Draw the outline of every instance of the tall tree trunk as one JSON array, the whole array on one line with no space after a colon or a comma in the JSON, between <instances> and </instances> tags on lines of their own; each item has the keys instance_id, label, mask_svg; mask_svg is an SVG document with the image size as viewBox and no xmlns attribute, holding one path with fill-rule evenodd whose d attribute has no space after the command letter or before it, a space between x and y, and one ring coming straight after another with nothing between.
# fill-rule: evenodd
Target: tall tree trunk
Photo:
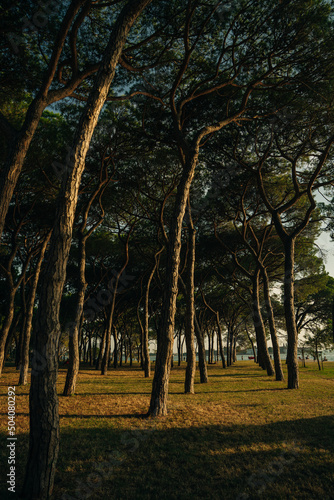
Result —
<instances>
[{"instance_id":1,"label":"tall tree trunk","mask_svg":"<svg viewBox=\"0 0 334 500\"><path fill-rule=\"evenodd\" d=\"M99 348L99 352L96 364L96 368L97 370L101 370L103 357L104 355L106 343L107 329L107 323L104 327Z\"/></svg>"},{"instance_id":2,"label":"tall tree trunk","mask_svg":"<svg viewBox=\"0 0 334 500\"><path fill-rule=\"evenodd\" d=\"M22 318L20 331L19 336L18 347L16 351L16 357L15 362L16 366L16 370L20 370L23 358L23 348L25 331L27 316L27 307L26 292L27 294L26 285L27 285L25 276L21 284L21 300Z\"/></svg>"},{"instance_id":3,"label":"tall tree trunk","mask_svg":"<svg viewBox=\"0 0 334 500\"><path fill-rule=\"evenodd\" d=\"M23 311L19 310L16 315L12 321L12 322L9 333L7 337L5 348L4 361L7 359L9 350L13 339L19 324L22 318L22 312Z\"/></svg>"},{"instance_id":4,"label":"tall tree trunk","mask_svg":"<svg viewBox=\"0 0 334 500\"><path fill-rule=\"evenodd\" d=\"M251 346L253 353L254 357L254 361L255 363L257 362L257 358L256 351L253 340L250 335L248 330L247 325L245 325L245 329L249 340L251 344Z\"/></svg>"},{"instance_id":5,"label":"tall tree trunk","mask_svg":"<svg viewBox=\"0 0 334 500\"><path fill-rule=\"evenodd\" d=\"M101 200L102 195L105 188L108 183L108 178L103 180L101 179L93 193L91 195L85 207L82 217L82 221L78 233L79 266L78 285L76 309L74 322L69 331L69 364L63 394L65 396L70 396L74 394L80 365L79 346L79 336L84 318L84 311L85 295L87 284L85 276L86 262L86 244L87 240L96 228L102 223L104 216L104 211L102 207ZM90 229L86 231L88 216L92 205L95 199L100 193L99 204L100 202L101 214L99 220L92 225ZM89 362L92 366L92 358L91 333L89 335L87 354L87 362L89 354Z\"/></svg>"},{"instance_id":6,"label":"tall tree trunk","mask_svg":"<svg viewBox=\"0 0 334 500\"><path fill-rule=\"evenodd\" d=\"M7 312L0 334L0 376L3 369L5 358L6 344L13 320L15 309L15 296L20 286L25 279L26 272L33 254L29 252L23 266L20 276L14 284L13 270L12 268L14 259L17 253L19 245L17 238L20 229L23 223L23 218L16 228L12 236L12 249L8 260L7 269L1 266L5 273L6 277L8 291L7 306ZM20 351L20 337L19 341L16 350ZM19 334L22 338L22 327ZM25 322L25 318L23 317L21 322Z\"/></svg>"},{"instance_id":7,"label":"tall tree trunk","mask_svg":"<svg viewBox=\"0 0 334 500\"><path fill-rule=\"evenodd\" d=\"M181 333L182 331L180 327L177 337L177 343L178 361L178 366L182 365L181 364Z\"/></svg>"},{"instance_id":8,"label":"tall tree trunk","mask_svg":"<svg viewBox=\"0 0 334 500\"><path fill-rule=\"evenodd\" d=\"M196 232L194 228L191 216L191 210L188 198L188 209L189 221L188 225L189 245L187 268L187 279L186 283L187 287L186 300L186 311L185 334L187 357L187 362L185 378L185 393L195 394L194 385L196 366L196 360L194 340L194 315L195 311L194 306L194 280L195 258L195 246Z\"/></svg>"},{"instance_id":9,"label":"tall tree trunk","mask_svg":"<svg viewBox=\"0 0 334 500\"><path fill-rule=\"evenodd\" d=\"M118 365L118 340L117 331L115 327L113 327L113 331L114 345L114 368L116 369Z\"/></svg>"},{"instance_id":10,"label":"tall tree trunk","mask_svg":"<svg viewBox=\"0 0 334 500\"><path fill-rule=\"evenodd\" d=\"M10 329L14 315L14 307L16 291L15 287L11 287L9 291L8 299L8 303L7 314L1 331L0 338L0 375L3 369L4 363L6 342Z\"/></svg>"},{"instance_id":11,"label":"tall tree trunk","mask_svg":"<svg viewBox=\"0 0 334 500\"><path fill-rule=\"evenodd\" d=\"M140 304L142 300L143 296L142 294L138 302L137 307L137 318L139 326L140 332L140 353L141 369L145 370L144 369L144 329L140 316ZM142 293L142 286L141 287L141 293ZM138 361L139 363L139 359L138 357Z\"/></svg>"},{"instance_id":12,"label":"tall tree trunk","mask_svg":"<svg viewBox=\"0 0 334 500\"><path fill-rule=\"evenodd\" d=\"M108 322L107 336L106 341L106 347L102 363L101 375L106 375L108 369L110 356L111 346L111 338L113 326L113 321L116 301L116 297L119 281L122 274L128 264L129 260L129 239L131 234L134 227L134 224L133 224L127 236L125 247L125 261L121 269L115 277L115 282L112 293L112 301L109 313ZM120 358L120 366L122 366L123 357L123 343L121 349ZM121 338L123 342L123 334Z\"/></svg>"},{"instance_id":13,"label":"tall tree trunk","mask_svg":"<svg viewBox=\"0 0 334 500\"><path fill-rule=\"evenodd\" d=\"M113 321L115 305L118 280L116 277L116 284L114 292L113 290L113 295L112 302L109 309L108 315L106 335L106 340L104 354L102 361L101 372L102 375L106 375L108 371L110 353L111 349L111 337L113 329ZM120 367L122 364L122 348L121 346L120 363Z\"/></svg>"},{"instance_id":14,"label":"tall tree trunk","mask_svg":"<svg viewBox=\"0 0 334 500\"><path fill-rule=\"evenodd\" d=\"M130 363L130 367L132 367L133 361L132 343L131 338L129 338L129 353Z\"/></svg>"},{"instance_id":15,"label":"tall tree trunk","mask_svg":"<svg viewBox=\"0 0 334 500\"><path fill-rule=\"evenodd\" d=\"M25 323L25 330L23 339L22 352L22 358L21 362L20 371L19 385L26 385L28 382L29 356L31 334L32 328L32 324L34 308L36 293L40 275L42 263L44 259L45 252L51 236L51 232L50 231L43 243L39 256L37 263L33 280L28 300L26 320Z\"/></svg>"},{"instance_id":16,"label":"tall tree trunk","mask_svg":"<svg viewBox=\"0 0 334 500\"><path fill-rule=\"evenodd\" d=\"M226 345L226 353L227 365L229 368L230 364L230 340L229 342L230 335L230 327L228 326L227 334Z\"/></svg>"},{"instance_id":17,"label":"tall tree trunk","mask_svg":"<svg viewBox=\"0 0 334 500\"><path fill-rule=\"evenodd\" d=\"M208 383L208 379L207 366L205 354L205 346L203 334L196 315L196 311L195 310L194 317L195 333L197 341L198 347L199 368L200 374L200 383Z\"/></svg>"},{"instance_id":18,"label":"tall tree trunk","mask_svg":"<svg viewBox=\"0 0 334 500\"><path fill-rule=\"evenodd\" d=\"M182 222L183 220L190 188L198 158L198 146L189 159L185 164L182 177L178 187L174 207L174 212L170 231L168 247L166 274L166 284L164 292L162 311L157 343L157 353L150 405L148 414L154 416L161 416L167 414L167 408L168 388L170 373L171 361L173 353L174 327L176 307L176 302L178 290L178 276L180 260L181 240Z\"/></svg>"},{"instance_id":19,"label":"tall tree trunk","mask_svg":"<svg viewBox=\"0 0 334 500\"><path fill-rule=\"evenodd\" d=\"M86 251L85 247L86 239L80 231L79 236L79 253L80 257L79 268L79 274L76 309L74 322L69 331L69 363L66 378L63 394L63 396L72 396L75 392L76 383L79 370L80 361L79 358L79 332L82 321L83 310L85 298L85 292L87 287L87 283L85 277L86 255Z\"/></svg>"},{"instance_id":20,"label":"tall tree trunk","mask_svg":"<svg viewBox=\"0 0 334 500\"><path fill-rule=\"evenodd\" d=\"M222 365L225 370L226 367L226 363L224 353L224 349L222 339L222 334L220 322L219 313L217 310L216 314L216 318L217 328L218 329L217 334L219 346L220 354L222 362ZM218 355L217 358L218 360Z\"/></svg>"},{"instance_id":21,"label":"tall tree trunk","mask_svg":"<svg viewBox=\"0 0 334 500\"><path fill-rule=\"evenodd\" d=\"M60 334L59 311L66 273L66 267L72 239L72 231L79 187L89 145L101 110L106 100L116 67L131 27L144 8L149 4L151 0L132 0L123 8L114 26L90 95L89 99L79 123L73 146L73 168L65 171L56 216L56 220L51 240L47 263L43 278L36 325L35 346L35 356L39 358L39 366L32 370L30 396L30 436L28 457L23 489L23 494L26 498L43 499L48 498L52 493L59 447L59 419L57 389L56 387L58 371L57 358Z\"/></svg>"},{"instance_id":22,"label":"tall tree trunk","mask_svg":"<svg viewBox=\"0 0 334 500\"><path fill-rule=\"evenodd\" d=\"M258 349L262 362L263 362L269 376L271 376L275 373L271 362L268 350L266 338L265 329L261 312L259 292L259 276L261 270L257 269L253 277L252 297L253 311L253 318L254 324L257 334Z\"/></svg>"},{"instance_id":23,"label":"tall tree trunk","mask_svg":"<svg viewBox=\"0 0 334 500\"><path fill-rule=\"evenodd\" d=\"M269 284L269 280L267 272L265 268L266 267L262 267L263 287L265 303L266 311L269 323L272 344L273 346L273 350L276 381L283 381L284 377L280 355L280 349L277 334L273 309L270 294Z\"/></svg>"},{"instance_id":24,"label":"tall tree trunk","mask_svg":"<svg viewBox=\"0 0 334 500\"><path fill-rule=\"evenodd\" d=\"M295 238L287 237L284 244L285 252L285 266L284 289L284 307L287 333L288 337L287 363L288 373L288 389L299 389L299 377L298 354L297 350L298 344L298 335L295 318L294 301L294 256Z\"/></svg>"},{"instance_id":25,"label":"tall tree trunk","mask_svg":"<svg viewBox=\"0 0 334 500\"><path fill-rule=\"evenodd\" d=\"M163 248L158 252L156 253L155 258L155 264L150 273L146 289L145 296L145 316L143 338L143 351L144 369L145 377L148 378L151 376L151 367L149 351L149 296L151 283L155 272L157 268L157 259L158 255L162 252Z\"/></svg>"}]
</instances>

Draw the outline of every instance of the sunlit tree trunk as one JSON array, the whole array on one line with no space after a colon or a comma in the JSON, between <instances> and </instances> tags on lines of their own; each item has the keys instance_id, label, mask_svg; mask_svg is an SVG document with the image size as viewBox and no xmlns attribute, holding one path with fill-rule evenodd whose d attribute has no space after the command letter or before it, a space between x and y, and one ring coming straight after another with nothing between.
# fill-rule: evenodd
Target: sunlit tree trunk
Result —
<instances>
[{"instance_id":1,"label":"sunlit tree trunk","mask_svg":"<svg viewBox=\"0 0 334 500\"><path fill-rule=\"evenodd\" d=\"M43 275L36 326L35 343L34 347L36 363L31 375L30 404L30 436L28 457L23 489L23 496L32 499L44 499L49 497L52 493L59 448L59 421L57 387L58 364L57 362L60 333L59 312L66 273L66 269L72 238L72 232L79 187L89 145L101 110L106 100L116 67L131 27L144 8L149 4L151 0L132 0L123 8L114 26L108 43L88 101L79 123L72 149L73 168L64 172L59 199L46 267Z\"/></svg>"}]
</instances>

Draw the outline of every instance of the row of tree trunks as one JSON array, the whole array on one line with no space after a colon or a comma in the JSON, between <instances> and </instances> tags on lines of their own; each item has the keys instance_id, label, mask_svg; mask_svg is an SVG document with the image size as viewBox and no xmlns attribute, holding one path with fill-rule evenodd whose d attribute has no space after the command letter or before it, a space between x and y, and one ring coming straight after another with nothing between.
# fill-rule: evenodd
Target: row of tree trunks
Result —
<instances>
[{"instance_id":1,"label":"row of tree trunks","mask_svg":"<svg viewBox=\"0 0 334 500\"><path fill-rule=\"evenodd\" d=\"M23 497L31 499L47 499L52 493L59 448L59 419L57 389L56 387L58 371L57 359L60 334L59 312L66 273L66 267L72 239L72 231L80 183L85 164L85 159L100 112L106 100L115 70L131 27L144 8L149 4L151 0L134 0L127 3L122 10L113 28L87 104L79 122L72 149L73 168L65 171L63 176L55 223L48 254L47 264L43 276L36 326L35 344L34 348L40 359L40 368L32 371L30 395L30 434L28 458L23 490Z\"/></svg>"},{"instance_id":2,"label":"row of tree trunks","mask_svg":"<svg viewBox=\"0 0 334 500\"><path fill-rule=\"evenodd\" d=\"M103 180L102 174L105 165L102 165L100 176L100 182L90 197L84 210L80 227L78 233L79 267L78 281L77 300L75 316L74 322L69 329L69 364L63 394L65 396L70 396L74 394L80 365L79 348L79 337L84 318L83 313L87 284L85 275L86 263L86 242L96 228L102 223L104 216L104 211L101 202L101 198L105 188L109 182L107 174ZM98 221L90 227L89 231L86 231L87 222L90 209L95 199L99 195L99 202L101 213ZM91 349L88 351L91 353Z\"/></svg>"},{"instance_id":3,"label":"row of tree trunks","mask_svg":"<svg viewBox=\"0 0 334 500\"><path fill-rule=\"evenodd\" d=\"M226 363L222 338L222 334L220 322L219 312L217 310L216 313L216 317L217 333L219 348L222 365L225 370L226 367Z\"/></svg>"},{"instance_id":4,"label":"row of tree trunks","mask_svg":"<svg viewBox=\"0 0 334 500\"><path fill-rule=\"evenodd\" d=\"M18 239L18 234L23 224L23 218L12 233L12 245L11 250L6 267L0 266L6 278L7 290L7 313L3 323L0 335L0 375L2 374L5 358L6 345L14 317L15 309L15 298L18 291L26 276L27 270L33 255L32 250L28 252L22 267L22 270L20 275L15 282L13 270L13 262L17 254L19 246ZM20 336L22 341L22 329L19 339L17 350L17 354L20 356ZM25 322L26 318L23 316L21 322Z\"/></svg>"},{"instance_id":5,"label":"row of tree trunks","mask_svg":"<svg viewBox=\"0 0 334 500\"><path fill-rule=\"evenodd\" d=\"M151 399L148 414L154 416L160 416L167 415L167 409L168 389L172 357L173 353L174 327L176 308L176 302L178 290L182 224L185 212L191 184L194 174L198 156L198 147L195 152L191 153L185 164L180 182L178 186L174 207L174 211L172 220L167 248L166 282L163 297L163 303L157 341L157 352L154 377L152 387Z\"/></svg>"},{"instance_id":6,"label":"row of tree trunks","mask_svg":"<svg viewBox=\"0 0 334 500\"><path fill-rule=\"evenodd\" d=\"M32 326L33 314L37 288L39 280L41 269L47 247L51 237L51 230L45 238L42 246L40 252L35 271L31 288L29 295L27 307L24 332L22 344L22 354L21 359L20 370L19 385L24 385L28 384L29 355Z\"/></svg>"},{"instance_id":7,"label":"row of tree trunks","mask_svg":"<svg viewBox=\"0 0 334 500\"><path fill-rule=\"evenodd\" d=\"M164 249L164 246L154 255L155 263L150 273L147 284L145 293L144 312L144 323L142 340L143 365L145 378L149 378L151 375L151 365L149 351L149 300L150 288L153 277L158 265L158 257Z\"/></svg>"},{"instance_id":8,"label":"row of tree trunks","mask_svg":"<svg viewBox=\"0 0 334 500\"><path fill-rule=\"evenodd\" d=\"M69 363L63 394L65 396L70 396L75 393L76 382L79 370L80 361L79 356L79 334L82 321L83 310L85 298L85 292L87 287L87 283L85 277L86 253L85 248L85 243L86 239L81 232L79 235L79 256L80 254L77 300L75 316L74 321L69 330Z\"/></svg>"},{"instance_id":9,"label":"row of tree trunks","mask_svg":"<svg viewBox=\"0 0 334 500\"><path fill-rule=\"evenodd\" d=\"M118 286L120 278L127 266L129 261L129 239L134 226L134 223L128 233L125 245L125 261L122 267L115 277L115 282L113 286L112 295L112 300L110 306L108 310L107 329L106 336L106 342L104 354L102 362L101 373L102 375L106 375L108 370L110 354L111 346L111 338L113 330L114 322L114 315L117 293ZM120 367L122 364L122 355L120 357ZM120 352L122 353L122 347Z\"/></svg>"},{"instance_id":10,"label":"row of tree trunks","mask_svg":"<svg viewBox=\"0 0 334 500\"><path fill-rule=\"evenodd\" d=\"M196 338L198 349L199 366L200 378L200 383L208 383L208 378L206 356L205 345L203 332L197 317L196 311L194 308L194 331ZM179 276L179 282L181 286L183 293L186 298L187 295L187 288L181 276ZM178 337L178 344L179 360L181 361L180 351L181 347L181 331Z\"/></svg>"}]
</instances>

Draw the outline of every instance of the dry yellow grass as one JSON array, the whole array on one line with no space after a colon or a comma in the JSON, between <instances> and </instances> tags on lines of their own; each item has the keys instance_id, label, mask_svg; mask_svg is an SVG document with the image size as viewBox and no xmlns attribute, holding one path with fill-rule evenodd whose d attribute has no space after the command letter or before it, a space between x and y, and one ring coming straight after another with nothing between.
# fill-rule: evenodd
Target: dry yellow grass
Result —
<instances>
[{"instance_id":1,"label":"dry yellow grass","mask_svg":"<svg viewBox=\"0 0 334 500\"><path fill-rule=\"evenodd\" d=\"M270 378L252 362L244 361L226 370L216 366L209 366L210 383L202 386L197 379L195 395L183 395L184 367L173 369L170 386L169 416L156 420L144 418L149 402L152 381L145 379L138 368L111 370L105 378L90 369L80 372L76 395L69 398L60 397L61 446L54 494L55 498L126 499L188 499L305 498L333 499L334 483L334 418L334 363L325 364L325 372L319 372L315 363L310 362L306 369L301 369L301 390L288 392L285 385ZM26 457L28 438L28 387L16 387L18 487L22 484L23 469ZM1 433L6 437L7 387L18 382L18 375L13 368L6 368L1 384ZM3 445L0 458L2 471L6 470L7 450ZM65 370L60 370L58 388L61 395L65 377Z\"/></svg>"}]
</instances>

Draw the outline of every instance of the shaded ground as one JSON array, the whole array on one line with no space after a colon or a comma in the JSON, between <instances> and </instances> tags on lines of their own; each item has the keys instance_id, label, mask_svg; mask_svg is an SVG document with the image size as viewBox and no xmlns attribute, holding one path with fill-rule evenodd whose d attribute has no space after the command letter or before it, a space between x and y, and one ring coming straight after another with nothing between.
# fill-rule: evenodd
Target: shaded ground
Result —
<instances>
[{"instance_id":1,"label":"shaded ground","mask_svg":"<svg viewBox=\"0 0 334 500\"><path fill-rule=\"evenodd\" d=\"M61 433L61 447L54 495L56 499L163 499L334 499L334 363L326 363L324 372L319 372L315 363L309 362L307 369L301 369L301 388L298 392L285 390L286 383L277 382L270 378L252 362L244 361L227 370L214 366L209 367L210 383L205 385L196 384L196 395L183 395L184 367L173 369L170 387L169 416L157 420L142 418L148 408L152 380L146 380L137 368L110 371L107 378L87 369L80 374L77 395L70 398L60 397ZM21 485L28 442L28 388L16 387L17 431L17 491ZM15 498L14 494L6 495L5 476L8 472L6 440L7 386L18 382L18 375L13 368L6 368L1 384L0 404L2 440L0 460L2 480L0 498ZM60 370L59 393L61 393L65 378L65 371Z\"/></svg>"}]
</instances>

